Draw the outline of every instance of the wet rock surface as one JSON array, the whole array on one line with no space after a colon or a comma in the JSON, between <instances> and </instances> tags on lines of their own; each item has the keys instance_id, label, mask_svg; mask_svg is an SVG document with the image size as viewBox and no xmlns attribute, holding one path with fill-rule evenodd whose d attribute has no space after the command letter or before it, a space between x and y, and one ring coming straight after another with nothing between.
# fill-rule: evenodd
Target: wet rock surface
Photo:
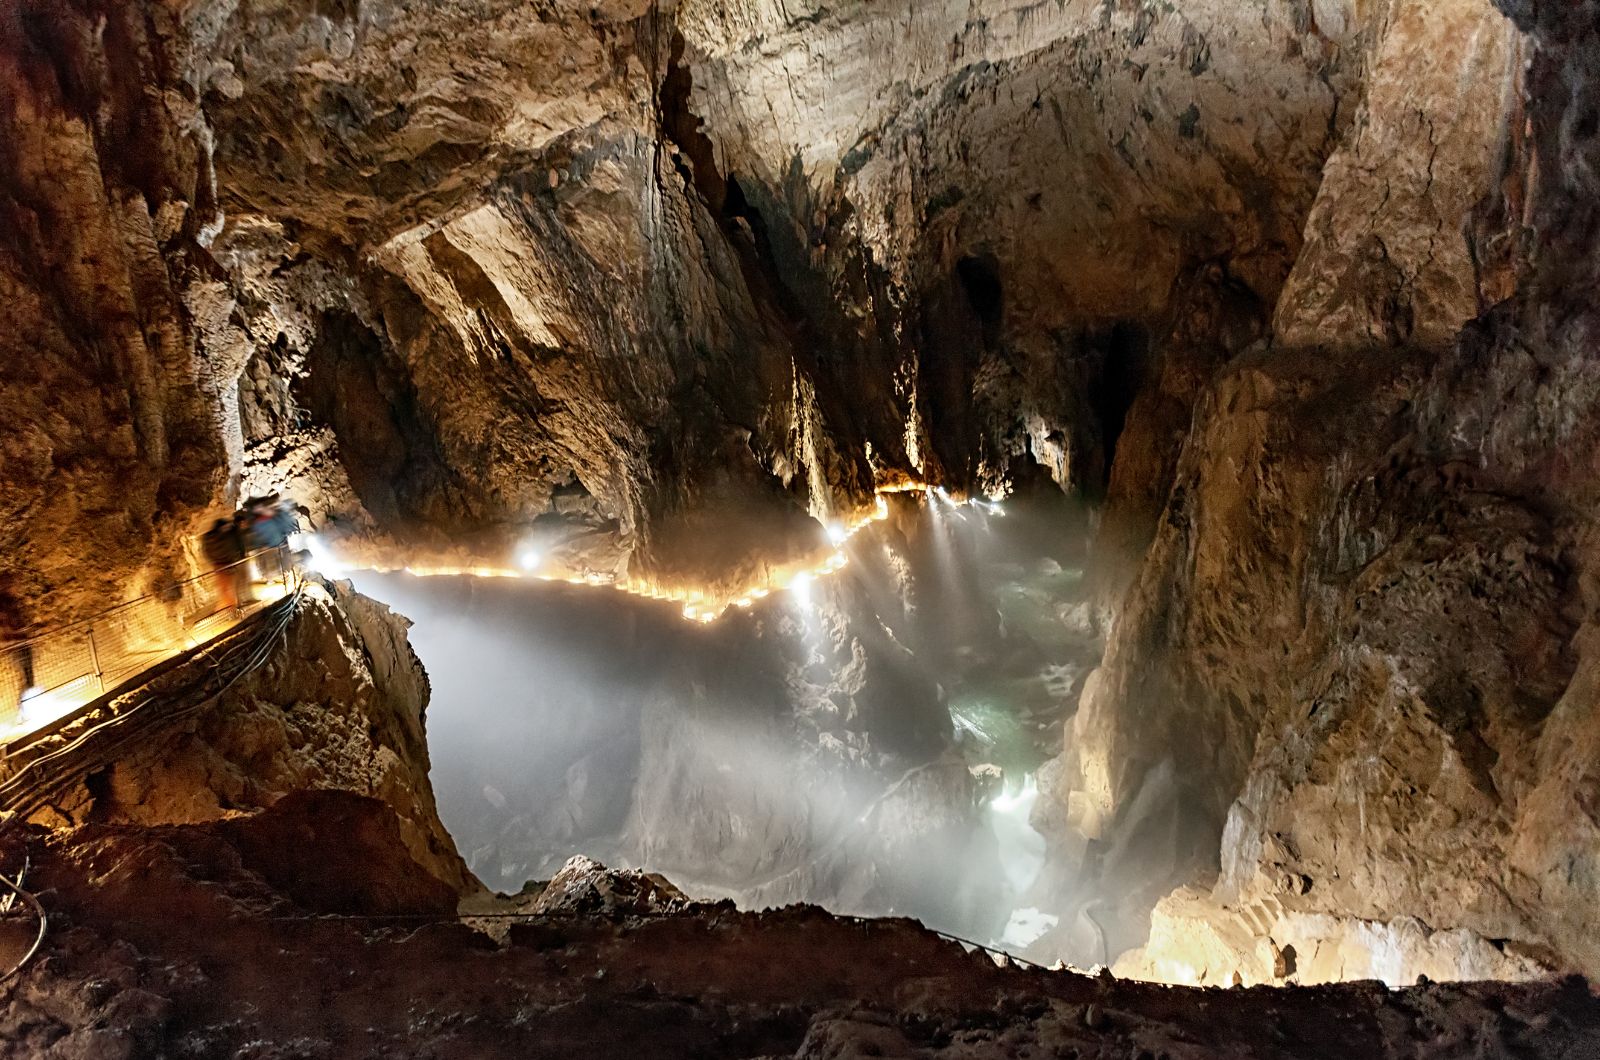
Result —
<instances>
[{"instance_id":1,"label":"wet rock surface","mask_svg":"<svg viewBox=\"0 0 1600 1060\"><path fill-rule=\"evenodd\" d=\"M7 834L0 853L9 863L28 851L34 884L49 903L52 930L46 951L9 986L0 1013L0 1054L20 1056L561 1056L579 1050L602 1056L1114 1056L1267 1057L1584 1055L1596 1046L1597 1001L1578 983L1430 985L1392 992L1374 983L1284 990L1201 991L1004 967L901 920L854 923L805 906L754 915L703 905L664 915L617 907L599 914L525 916L499 942L452 917L418 880L390 811L382 802L344 793L288 798L251 819L157 828L92 824L67 833ZM300 839L296 862L256 842L284 832ZM361 874L326 871L347 864L355 836ZM595 865L582 870L592 884L616 878Z\"/></svg>"}]
</instances>

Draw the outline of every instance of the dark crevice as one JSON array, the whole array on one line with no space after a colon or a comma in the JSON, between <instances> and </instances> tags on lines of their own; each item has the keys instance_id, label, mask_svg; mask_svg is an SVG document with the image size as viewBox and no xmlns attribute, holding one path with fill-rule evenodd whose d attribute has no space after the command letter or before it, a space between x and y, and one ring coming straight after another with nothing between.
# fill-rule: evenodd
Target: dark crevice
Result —
<instances>
[{"instance_id":1,"label":"dark crevice","mask_svg":"<svg viewBox=\"0 0 1600 1060\"><path fill-rule=\"evenodd\" d=\"M385 526L403 526L437 515L447 476L438 457L433 436L412 385L401 369L391 364L381 338L351 313L333 310L322 317L316 339L307 352L307 372L294 386L295 398L321 422L329 424L338 440L342 463L362 504Z\"/></svg>"},{"instance_id":2,"label":"dark crevice","mask_svg":"<svg viewBox=\"0 0 1600 1060\"><path fill-rule=\"evenodd\" d=\"M997 263L992 256L986 255L981 257L966 256L957 263L956 271L969 303L982 327L986 346L997 344L1003 313L1003 294Z\"/></svg>"},{"instance_id":3,"label":"dark crevice","mask_svg":"<svg viewBox=\"0 0 1600 1060\"><path fill-rule=\"evenodd\" d=\"M1090 334L1086 340L1096 366L1088 388L1088 401L1100 429L1104 454L1102 487L1108 485L1116 448L1129 411L1150 373L1150 338L1148 329L1142 323L1121 321L1102 332Z\"/></svg>"},{"instance_id":4,"label":"dark crevice","mask_svg":"<svg viewBox=\"0 0 1600 1060\"><path fill-rule=\"evenodd\" d=\"M703 123L689 105L693 86L691 69L683 61L685 43L681 33L673 32L667 68L657 95L658 118L664 137L678 149L677 166L715 215L723 216L728 187L716 165L714 146L703 130Z\"/></svg>"}]
</instances>

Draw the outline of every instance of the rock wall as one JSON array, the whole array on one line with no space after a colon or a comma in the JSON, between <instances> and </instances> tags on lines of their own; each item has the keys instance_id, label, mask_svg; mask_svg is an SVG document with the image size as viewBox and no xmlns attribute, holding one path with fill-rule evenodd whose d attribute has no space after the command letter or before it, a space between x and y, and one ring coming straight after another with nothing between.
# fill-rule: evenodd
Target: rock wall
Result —
<instances>
[{"instance_id":1,"label":"rock wall","mask_svg":"<svg viewBox=\"0 0 1600 1060\"><path fill-rule=\"evenodd\" d=\"M1321 938L1383 935L1414 971L1428 964L1427 936L1466 931L1460 955L1487 941L1511 959L1594 972L1592 867L1597 821L1584 807L1594 726L1589 642L1594 384L1585 354L1594 313L1569 283L1591 274L1592 72L1593 12L1507 7L1527 42L1517 45L1500 16L1475 5L1430 5L1426 20L1402 4L1389 10L1363 112L1336 156L1309 225L1307 247L1276 309L1276 340L1226 364L1198 405L1152 545L1115 622L1104 667L1091 680L1068 742L1057 802L1069 861L1093 876L1095 851L1130 841L1155 812L1139 797L1159 765L1174 770L1194 827L1218 837L1219 860L1197 858L1188 875L1217 874L1218 923L1264 945L1293 936L1295 917L1325 917ZM1395 200L1366 225L1338 220L1368 213L1369 179L1340 176L1388 137L1391 148L1377 170ZM1451 337L1456 324L1495 292L1513 266L1517 292ZM1532 55L1522 97L1491 106L1512 75L1519 50ZM1406 104L1398 107L1382 69L1405 55ZM1467 29L1428 45L1429 27ZM1386 263L1358 247L1391 247ZM1481 967L1463 955L1458 975Z\"/></svg>"},{"instance_id":2,"label":"rock wall","mask_svg":"<svg viewBox=\"0 0 1600 1060\"><path fill-rule=\"evenodd\" d=\"M1159 894L1198 875L1220 877L1214 901L1238 912L1270 897L1289 914L1468 932L1563 967L1597 968L1592 700L1593 334L1594 4L1211 2L680 4L261 0L250 4L25 0L0 15L0 406L1 636L61 618L185 569L184 536L241 494L287 487L316 522L391 560L439 553L500 560L531 535L588 573L636 570L705 585L825 544L815 521L865 503L875 481L914 477L998 491L1035 476L1106 498L1102 618L1115 617L1105 664L1089 682L1040 813L1056 834L1059 885L1122 896L1100 948L1135 944ZM263 685L244 729L196 736L205 784L133 761L95 804L108 814L170 801L178 814L260 804L287 787L329 780L391 795L421 784L420 701L396 661L392 697L331 614L281 683L332 673L351 703L299 688L327 721L325 762L297 758L294 714ZM405 815L416 852L446 867L449 848L426 807ZM389 697L410 704L376 737L352 719Z\"/></svg>"},{"instance_id":3,"label":"rock wall","mask_svg":"<svg viewBox=\"0 0 1600 1060\"><path fill-rule=\"evenodd\" d=\"M1340 57L1358 32L1324 33L1302 5L1139 4L901 3L821 6L685 4L680 15L694 81L693 97L719 168L755 208L791 296L828 343L893 383L904 459L927 476L993 489L1037 463L1073 490L1103 491L1114 445L1146 362L1162 354L1174 311L1173 289L1199 269L1219 268L1270 306L1293 260L1344 96L1354 93L1358 66ZM890 410L855 411L861 423Z\"/></svg>"},{"instance_id":4,"label":"rock wall","mask_svg":"<svg viewBox=\"0 0 1600 1060\"><path fill-rule=\"evenodd\" d=\"M177 71L175 16L150 5L33 2L8 5L0 17L0 408L6 427L0 446L0 520L6 528L6 547L0 551L0 638L68 613L93 609L106 595L133 588L136 576L163 577L182 566L177 540L222 483L231 350L219 344L214 363L202 358L195 334L213 324L215 270L200 246L220 223L208 135L196 98Z\"/></svg>"},{"instance_id":5,"label":"rock wall","mask_svg":"<svg viewBox=\"0 0 1600 1060\"><path fill-rule=\"evenodd\" d=\"M1303 3L1269 3L1257 17L1224 5L847 6L825 12L760 6L528 5L501 0L433 4L144 4L111 12L91 0L43 0L7 23L15 152L14 366L49 364L6 392L14 420L41 424L8 446L3 475L29 558L12 560L14 626L85 608L88 595L182 566L179 543L204 509L271 488L292 491L316 523L395 558L444 553L500 561L531 532L568 550L579 571L635 570L698 583L823 545L807 518L858 508L876 479L916 475L994 489L1040 465L1064 484L1099 492L1153 341L1171 333L1172 288L1206 261L1266 306L1284 281L1358 65L1343 58L1363 27L1321 27ZM69 420L40 413L78 390L99 413ZM85 373L68 321L110 351ZM46 221L75 211L70 244L45 245ZM706 556L710 527L742 539Z\"/></svg>"},{"instance_id":6,"label":"rock wall","mask_svg":"<svg viewBox=\"0 0 1600 1060\"><path fill-rule=\"evenodd\" d=\"M1466 3L1426 4L1402 1L1376 5L1370 16L1375 44L1368 59L1362 99L1352 125L1326 164L1316 204L1306 225L1306 240L1278 304L1273 330L1281 345L1365 348L1403 344L1430 347L1448 345L1467 322L1512 293L1508 271L1515 244L1508 229L1521 222L1515 208L1477 213L1510 172L1525 118L1521 107L1523 43L1519 30L1488 0Z\"/></svg>"}]
</instances>

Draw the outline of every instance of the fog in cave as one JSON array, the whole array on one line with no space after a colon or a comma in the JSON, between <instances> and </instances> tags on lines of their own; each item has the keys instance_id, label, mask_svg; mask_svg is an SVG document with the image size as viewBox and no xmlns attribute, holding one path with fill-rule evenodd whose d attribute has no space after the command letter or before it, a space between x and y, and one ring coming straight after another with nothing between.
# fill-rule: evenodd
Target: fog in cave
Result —
<instances>
[{"instance_id":1,"label":"fog in cave","mask_svg":"<svg viewBox=\"0 0 1600 1060\"><path fill-rule=\"evenodd\" d=\"M1084 594L1085 517L1057 494L963 503L931 494L894 500L892 517L848 542L848 566L704 626L682 620L677 605L638 600L603 588L526 581L356 573L356 585L415 621L410 637L430 676L429 743L441 814L475 873L490 887L509 892L551 876L573 853L662 872L694 895L733 898L745 907L809 900L844 913L910 915L942 930L1021 951L1060 919L1030 896L1043 865L1044 840L1027 822L1037 796L1036 768L1060 745L1063 713L1099 651Z\"/></svg>"}]
</instances>

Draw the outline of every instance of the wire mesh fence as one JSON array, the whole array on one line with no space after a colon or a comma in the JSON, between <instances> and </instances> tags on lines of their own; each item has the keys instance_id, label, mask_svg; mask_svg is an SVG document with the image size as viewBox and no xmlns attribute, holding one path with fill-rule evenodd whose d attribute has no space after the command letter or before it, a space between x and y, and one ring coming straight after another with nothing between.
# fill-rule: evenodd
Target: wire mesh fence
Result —
<instances>
[{"instance_id":1,"label":"wire mesh fence","mask_svg":"<svg viewBox=\"0 0 1600 1060\"><path fill-rule=\"evenodd\" d=\"M0 646L0 742L37 729L87 703L134 676L222 634L256 610L291 593L299 576L288 547L261 549L241 560L117 606L96 616L20 642Z\"/></svg>"}]
</instances>

